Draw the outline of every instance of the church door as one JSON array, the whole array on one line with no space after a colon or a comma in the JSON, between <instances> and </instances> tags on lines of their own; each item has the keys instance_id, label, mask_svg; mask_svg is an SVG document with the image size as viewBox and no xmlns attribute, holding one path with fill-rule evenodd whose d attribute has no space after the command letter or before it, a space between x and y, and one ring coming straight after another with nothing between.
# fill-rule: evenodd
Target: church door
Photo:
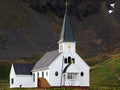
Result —
<instances>
[{"instance_id":1,"label":"church door","mask_svg":"<svg viewBox=\"0 0 120 90\"><path fill-rule=\"evenodd\" d=\"M48 81L44 78L38 78L38 88L50 88L50 85Z\"/></svg>"}]
</instances>

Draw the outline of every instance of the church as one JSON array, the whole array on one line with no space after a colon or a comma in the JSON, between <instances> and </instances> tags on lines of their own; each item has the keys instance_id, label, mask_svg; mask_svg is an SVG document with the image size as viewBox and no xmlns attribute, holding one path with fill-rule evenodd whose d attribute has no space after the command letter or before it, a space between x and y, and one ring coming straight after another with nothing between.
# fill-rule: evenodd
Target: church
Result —
<instances>
[{"instance_id":1,"label":"church","mask_svg":"<svg viewBox=\"0 0 120 90\"><path fill-rule=\"evenodd\" d=\"M58 50L51 51L46 53L35 65L31 64L12 64L10 72L10 88L45 88L64 87L75 87L84 88L84 90L88 90L90 84L89 81L90 77L89 72L90 74L90 68L86 63L76 52L76 41L75 41L71 26L69 13L66 5L65 15L64 17L62 29L59 41L58 42Z\"/></svg>"}]
</instances>

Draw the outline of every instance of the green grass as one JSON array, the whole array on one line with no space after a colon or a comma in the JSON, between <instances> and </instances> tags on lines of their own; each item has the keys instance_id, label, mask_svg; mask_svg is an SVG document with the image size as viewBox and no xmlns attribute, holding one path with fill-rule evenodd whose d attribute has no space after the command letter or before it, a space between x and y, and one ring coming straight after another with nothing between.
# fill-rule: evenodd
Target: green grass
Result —
<instances>
[{"instance_id":1,"label":"green grass","mask_svg":"<svg viewBox=\"0 0 120 90\"><path fill-rule=\"evenodd\" d=\"M91 86L89 90L120 90L120 87L110 87L102 86L104 87L100 86L102 87L98 86Z\"/></svg>"},{"instance_id":2,"label":"green grass","mask_svg":"<svg viewBox=\"0 0 120 90\"><path fill-rule=\"evenodd\" d=\"M0 61L0 80L8 80L9 79L9 75L11 64L10 62Z\"/></svg>"},{"instance_id":3,"label":"green grass","mask_svg":"<svg viewBox=\"0 0 120 90\"><path fill-rule=\"evenodd\" d=\"M90 79L90 90L120 90L120 79L119 81L120 75L120 54L115 54L117 55L112 55L113 57L109 59L104 61L105 62L100 62L100 63L93 66L91 66ZM5 88L5 90L10 90L9 87L9 76L10 68L12 63L34 63L39 59L40 59L42 55L34 55L34 56L30 58L26 58L18 60L8 61L10 60L0 60L0 88ZM24 90L34 90L32 89L21 89ZM62 90L60 89L52 89L55 90ZM15 90L17 89L12 89ZM18 88L17 90L19 90Z\"/></svg>"},{"instance_id":4,"label":"green grass","mask_svg":"<svg viewBox=\"0 0 120 90\"><path fill-rule=\"evenodd\" d=\"M120 85L120 80L117 78L120 78L120 55L119 54L117 55L113 55L113 57L112 58L105 61L92 67L90 68L92 68L91 71L91 79L90 82L91 80L91 85L94 86L102 86L115 87L119 87Z\"/></svg>"},{"instance_id":5,"label":"green grass","mask_svg":"<svg viewBox=\"0 0 120 90\"><path fill-rule=\"evenodd\" d=\"M98 86L108 86L109 87L120 86L120 83L116 78L115 74L109 70L106 66L103 65L101 66L91 70L91 78L90 82L91 80L91 85L92 85L95 86L93 85Z\"/></svg>"}]
</instances>

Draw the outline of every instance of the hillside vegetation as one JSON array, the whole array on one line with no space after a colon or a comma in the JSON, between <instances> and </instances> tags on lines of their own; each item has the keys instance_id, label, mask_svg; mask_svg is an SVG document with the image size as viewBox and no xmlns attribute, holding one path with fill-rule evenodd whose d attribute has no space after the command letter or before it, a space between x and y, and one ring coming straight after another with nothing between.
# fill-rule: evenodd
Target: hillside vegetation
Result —
<instances>
[{"instance_id":1,"label":"hillside vegetation","mask_svg":"<svg viewBox=\"0 0 120 90\"><path fill-rule=\"evenodd\" d=\"M115 55L111 58L103 62L91 67L91 85L100 86L104 86L115 87L119 87L120 85L120 54L116 54L118 55Z\"/></svg>"},{"instance_id":2,"label":"hillside vegetation","mask_svg":"<svg viewBox=\"0 0 120 90\"><path fill-rule=\"evenodd\" d=\"M112 90L112 89L109 89L109 88L119 88L120 87L120 54L114 55L110 59L104 61L104 62L100 62L100 63L94 65L94 66L91 66L91 72L90 72L90 84L91 84L91 89L93 87L95 88L95 87L99 87L99 88L106 87L106 89L105 90ZM36 57L34 58L35 62L31 61L30 59L24 59L25 60L7 61L7 60L6 61L3 61L4 60L0 61L0 81L2 80L4 82L0 83L0 84L5 84L5 85L3 85L3 87L8 85L8 80L9 80L9 72L10 72L11 65L12 63L35 63L37 61L37 59L40 59L38 58L36 59ZM117 90L117 89L114 89L114 90ZM107 89L108 86L109 88ZM0 85L1 87L2 85ZM35 59L36 59L36 60ZM104 90L104 89L103 89ZM118 89L119 90L119 89Z\"/></svg>"},{"instance_id":3,"label":"hillside vegetation","mask_svg":"<svg viewBox=\"0 0 120 90\"><path fill-rule=\"evenodd\" d=\"M49 51L51 50L58 49L58 47L57 43L59 39L60 33L62 26L63 19L65 8L65 0L0 0L0 59L2 60L9 59L7 60L12 60L22 58L31 57L34 55ZM89 58L93 57L101 53L111 54L114 53L119 53L115 51L120 47L120 35L119 36L120 30L120 19L119 15L120 15L119 11L120 7L120 1L118 0L70 0L69 10L71 17L71 22L74 34L77 42L77 46L78 52L82 57ZM108 11L111 7L110 8L110 4L115 2L116 3L115 5L114 12L111 14L108 13Z\"/></svg>"}]
</instances>

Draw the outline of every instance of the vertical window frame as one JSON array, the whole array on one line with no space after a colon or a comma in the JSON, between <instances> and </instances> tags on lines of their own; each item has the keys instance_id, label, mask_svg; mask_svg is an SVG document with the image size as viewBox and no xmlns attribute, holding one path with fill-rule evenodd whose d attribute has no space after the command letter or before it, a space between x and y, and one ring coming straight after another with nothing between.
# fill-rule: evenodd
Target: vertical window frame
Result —
<instances>
[{"instance_id":1,"label":"vertical window frame","mask_svg":"<svg viewBox=\"0 0 120 90\"><path fill-rule=\"evenodd\" d=\"M72 58L72 64L75 64L75 58Z\"/></svg>"},{"instance_id":2,"label":"vertical window frame","mask_svg":"<svg viewBox=\"0 0 120 90\"><path fill-rule=\"evenodd\" d=\"M44 72L42 70L42 76L44 79Z\"/></svg>"},{"instance_id":3,"label":"vertical window frame","mask_svg":"<svg viewBox=\"0 0 120 90\"><path fill-rule=\"evenodd\" d=\"M39 73L38 71L37 76L39 79Z\"/></svg>"},{"instance_id":4,"label":"vertical window frame","mask_svg":"<svg viewBox=\"0 0 120 90\"><path fill-rule=\"evenodd\" d=\"M11 84L14 84L14 78L11 78Z\"/></svg>"},{"instance_id":5,"label":"vertical window frame","mask_svg":"<svg viewBox=\"0 0 120 90\"><path fill-rule=\"evenodd\" d=\"M68 63L71 64L72 62L72 60L70 56L68 58Z\"/></svg>"},{"instance_id":6,"label":"vertical window frame","mask_svg":"<svg viewBox=\"0 0 120 90\"><path fill-rule=\"evenodd\" d=\"M67 58L64 58L64 63L67 64L68 62Z\"/></svg>"},{"instance_id":7,"label":"vertical window frame","mask_svg":"<svg viewBox=\"0 0 120 90\"><path fill-rule=\"evenodd\" d=\"M46 72L46 76L48 76L48 72Z\"/></svg>"},{"instance_id":8,"label":"vertical window frame","mask_svg":"<svg viewBox=\"0 0 120 90\"><path fill-rule=\"evenodd\" d=\"M35 82L35 74L33 74L33 82Z\"/></svg>"},{"instance_id":9,"label":"vertical window frame","mask_svg":"<svg viewBox=\"0 0 120 90\"><path fill-rule=\"evenodd\" d=\"M67 79L70 80L77 80L78 74L79 73L67 73Z\"/></svg>"}]
</instances>

